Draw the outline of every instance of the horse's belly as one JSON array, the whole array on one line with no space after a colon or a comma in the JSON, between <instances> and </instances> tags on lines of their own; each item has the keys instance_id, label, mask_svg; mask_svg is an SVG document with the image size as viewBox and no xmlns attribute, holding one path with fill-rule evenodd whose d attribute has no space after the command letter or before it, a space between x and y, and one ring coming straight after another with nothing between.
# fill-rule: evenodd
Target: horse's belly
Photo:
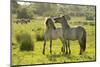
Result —
<instances>
[{"instance_id":1,"label":"horse's belly","mask_svg":"<svg viewBox=\"0 0 100 67\"><path fill-rule=\"evenodd\" d=\"M76 40L77 39L76 36L72 36L67 38L69 40Z\"/></svg>"},{"instance_id":2,"label":"horse's belly","mask_svg":"<svg viewBox=\"0 0 100 67\"><path fill-rule=\"evenodd\" d=\"M67 39L70 40L76 40L77 39L77 35L76 37L77 33L75 29L74 29L68 32L67 33Z\"/></svg>"}]
</instances>

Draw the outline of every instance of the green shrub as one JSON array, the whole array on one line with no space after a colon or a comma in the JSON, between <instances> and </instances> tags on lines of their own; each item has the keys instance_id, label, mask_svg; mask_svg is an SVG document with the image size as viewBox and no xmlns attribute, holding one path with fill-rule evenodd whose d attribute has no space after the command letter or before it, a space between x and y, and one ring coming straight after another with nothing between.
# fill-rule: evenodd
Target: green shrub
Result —
<instances>
[{"instance_id":1,"label":"green shrub","mask_svg":"<svg viewBox=\"0 0 100 67\"><path fill-rule=\"evenodd\" d=\"M20 33L16 35L16 39L18 43L22 43L21 42L22 37L21 39L22 35L21 33Z\"/></svg>"},{"instance_id":2,"label":"green shrub","mask_svg":"<svg viewBox=\"0 0 100 67\"><path fill-rule=\"evenodd\" d=\"M39 41L43 41L44 40L44 36L42 32L38 32L37 34L36 32L36 40Z\"/></svg>"},{"instance_id":3,"label":"green shrub","mask_svg":"<svg viewBox=\"0 0 100 67\"><path fill-rule=\"evenodd\" d=\"M21 33L17 35L16 38L17 42L21 44L20 46L20 50L23 51L27 51L34 50L34 45L30 35L27 33Z\"/></svg>"},{"instance_id":4,"label":"green shrub","mask_svg":"<svg viewBox=\"0 0 100 67\"><path fill-rule=\"evenodd\" d=\"M32 12L28 11L28 9L26 8L22 8L18 11L17 15L17 19L23 19L21 18L28 19L32 19L33 15Z\"/></svg>"},{"instance_id":5,"label":"green shrub","mask_svg":"<svg viewBox=\"0 0 100 67\"><path fill-rule=\"evenodd\" d=\"M94 17L92 16L86 16L86 20L94 20Z\"/></svg>"},{"instance_id":6,"label":"green shrub","mask_svg":"<svg viewBox=\"0 0 100 67\"><path fill-rule=\"evenodd\" d=\"M88 22L83 22L83 25L88 25Z\"/></svg>"},{"instance_id":7,"label":"green shrub","mask_svg":"<svg viewBox=\"0 0 100 67\"><path fill-rule=\"evenodd\" d=\"M94 26L96 24L92 22L89 22L90 27L91 26Z\"/></svg>"},{"instance_id":8,"label":"green shrub","mask_svg":"<svg viewBox=\"0 0 100 67\"><path fill-rule=\"evenodd\" d=\"M16 43L12 42L12 45L16 45Z\"/></svg>"},{"instance_id":9,"label":"green shrub","mask_svg":"<svg viewBox=\"0 0 100 67\"><path fill-rule=\"evenodd\" d=\"M37 28L37 32L38 31L42 30L42 28Z\"/></svg>"}]
</instances>

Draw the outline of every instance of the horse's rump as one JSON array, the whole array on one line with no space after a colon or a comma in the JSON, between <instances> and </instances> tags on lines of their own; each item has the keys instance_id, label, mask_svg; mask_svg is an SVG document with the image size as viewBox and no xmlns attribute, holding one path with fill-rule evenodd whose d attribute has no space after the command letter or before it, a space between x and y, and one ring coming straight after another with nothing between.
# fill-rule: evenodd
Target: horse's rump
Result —
<instances>
[{"instance_id":1,"label":"horse's rump","mask_svg":"<svg viewBox=\"0 0 100 67\"><path fill-rule=\"evenodd\" d=\"M68 40L77 40L82 39L84 33L86 33L84 28L80 26L76 27L74 27L67 29L64 30L64 35L67 41Z\"/></svg>"}]
</instances>

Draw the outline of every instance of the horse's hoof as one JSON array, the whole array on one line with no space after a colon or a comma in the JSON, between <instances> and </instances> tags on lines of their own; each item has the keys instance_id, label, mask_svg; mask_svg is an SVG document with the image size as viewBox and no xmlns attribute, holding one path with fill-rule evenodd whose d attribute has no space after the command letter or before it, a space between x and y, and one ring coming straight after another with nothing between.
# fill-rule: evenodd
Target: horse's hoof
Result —
<instances>
[{"instance_id":1,"label":"horse's hoof","mask_svg":"<svg viewBox=\"0 0 100 67\"><path fill-rule=\"evenodd\" d=\"M42 54L45 55L44 51Z\"/></svg>"},{"instance_id":2,"label":"horse's hoof","mask_svg":"<svg viewBox=\"0 0 100 67\"><path fill-rule=\"evenodd\" d=\"M68 52L64 53L67 54L68 54Z\"/></svg>"},{"instance_id":3,"label":"horse's hoof","mask_svg":"<svg viewBox=\"0 0 100 67\"><path fill-rule=\"evenodd\" d=\"M79 54L80 55L82 55L81 51Z\"/></svg>"},{"instance_id":4,"label":"horse's hoof","mask_svg":"<svg viewBox=\"0 0 100 67\"><path fill-rule=\"evenodd\" d=\"M65 53L65 51L62 46L61 51L61 52Z\"/></svg>"},{"instance_id":5,"label":"horse's hoof","mask_svg":"<svg viewBox=\"0 0 100 67\"><path fill-rule=\"evenodd\" d=\"M45 53L42 54L45 55Z\"/></svg>"},{"instance_id":6,"label":"horse's hoof","mask_svg":"<svg viewBox=\"0 0 100 67\"><path fill-rule=\"evenodd\" d=\"M71 51L68 53L71 54Z\"/></svg>"}]
</instances>

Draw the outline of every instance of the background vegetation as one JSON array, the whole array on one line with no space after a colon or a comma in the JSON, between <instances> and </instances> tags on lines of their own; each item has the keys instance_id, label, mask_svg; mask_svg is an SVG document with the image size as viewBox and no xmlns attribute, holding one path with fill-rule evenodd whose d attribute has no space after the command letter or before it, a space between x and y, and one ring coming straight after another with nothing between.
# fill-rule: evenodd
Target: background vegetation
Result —
<instances>
[{"instance_id":1,"label":"background vegetation","mask_svg":"<svg viewBox=\"0 0 100 67\"><path fill-rule=\"evenodd\" d=\"M24 2L23 6L19 1L15 0L12 0L12 35L12 64L14 65L18 65L35 64L39 64L56 63L72 62L87 61L92 61L96 60L95 51L95 7L93 6L89 6L73 5L59 4L43 3L25 2ZM71 51L72 51L71 55L63 55L61 52L61 48L62 44L60 40L59 39L55 40L53 40L53 55L50 55L49 50L49 41L47 41L46 51L46 55L44 55L42 54L43 44L43 40L44 32L46 27L44 22L46 17L52 17L62 15L60 14L66 15L67 19L68 17L68 22L70 25L71 26L76 26L81 25L86 29L87 35L87 46L86 51L81 57L79 54L79 45L77 41L71 41L70 46L71 44ZM30 19L30 23L24 24L18 23L20 24L16 24L17 19L22 19L22 18L26 19ZM56 27L61 27L61 25L56 23Z\"/></svg>"}]
</instances>

